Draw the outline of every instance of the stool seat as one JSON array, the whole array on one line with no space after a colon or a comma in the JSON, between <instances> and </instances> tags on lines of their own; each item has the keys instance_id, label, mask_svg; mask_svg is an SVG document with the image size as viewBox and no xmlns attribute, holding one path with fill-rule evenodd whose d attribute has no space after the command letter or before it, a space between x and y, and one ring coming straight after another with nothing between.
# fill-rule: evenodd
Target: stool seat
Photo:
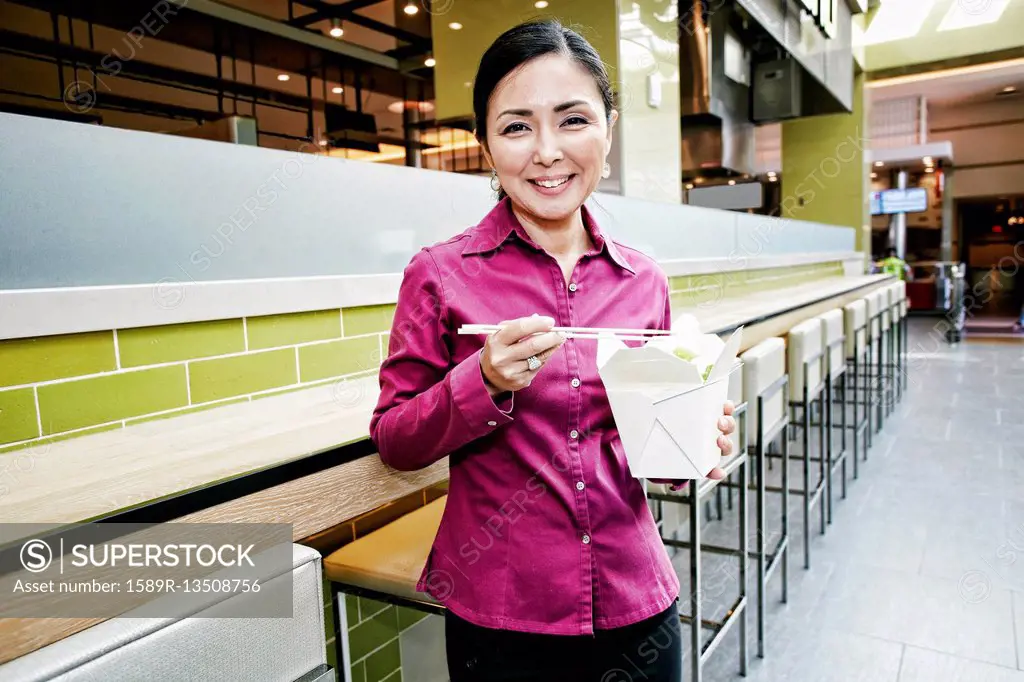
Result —
<instances>
[{"instance_id":1,"label":"stool seat","mask_svg":"<svg viewBox=\"0 0 1024 682\"><path fill-rule=\"evenodd\" d=\"M443 496L432 502L333 552L323 560L324 573L328 580L413 600L436 602L431 596L415 590L439 527L444 510L447 496Z\"/></svg>"},{"instance_id":2,"label":"stool seat","mask_svg":"<svg viewBox=\"0 0 1024 682\"><path fill-rule=\"evenodd\" d=\"M747 351L740 358L743 364L743 394L748 403L748 444L756 444L759 431L763 434L769 433L785 418L787 411L785 407L783 391L778 392L763 402L764 424L758 424L756 399L775 382L786 374L785 362L786 358L784 339L777 337L772 337L763 341Z\"/></svg>"},{"instance_id":3,"label":"stool seat","mask_svg":"<svg viewBox=\"0 0 1024 682\"><path fill-rule=\"evenodd\" d=\"M846 356L853 359L859 351L864 349L866 345L867 305L867 298L854 301L844 306L845 348Z\"/></svg>"},{"instance_id":4,"label":"stool seat","mask_svg":"<svg viewBox=\"0 0 1024 682\"><path fill-rule=\"evenodd\" d=\"M843 336L844 330L844 315L842 310L835 309L818 316L822 324L822 346L826 359L825 371L833 379L845 370L845 360L843 344L838 343Z\"/></svg>"},{"instance_id":5,"label":"stool seat","mask_svg":"<svg viewBox=\"0 0 1024 682\"><path fill-rule=\"evenodd\" d=\"M788 333L787 358L789 378L789 393L791 401L802 401L805 381L809 392L817 388L822 379L821 363L822 343L821 319L813 318L792 327ZM804 366L807 362L807 377L804 376Z\"/></svg>"}]
</instances>

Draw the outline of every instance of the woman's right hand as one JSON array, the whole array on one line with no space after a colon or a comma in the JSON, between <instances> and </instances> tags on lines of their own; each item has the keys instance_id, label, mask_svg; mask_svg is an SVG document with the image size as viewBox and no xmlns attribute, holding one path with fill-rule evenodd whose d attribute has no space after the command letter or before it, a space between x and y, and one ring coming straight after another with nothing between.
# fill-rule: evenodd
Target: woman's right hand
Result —
<instances>
[{"instance_id":1,"label":"woman's right hand","mask_svg":"<svg viewBox=\"0 0 1024 682\"><path fill-rule=\"evenodd\" d=\"M549 358L565 342L565 337L551 330L555 323L552 317L535 315L499 323L501 329L487 337L480 359L481 369L492 397L504 392L521 390L528 387ZM542 363L537 369L529 370L527 359L534 355Z\"/></svg>"}]
</instances>

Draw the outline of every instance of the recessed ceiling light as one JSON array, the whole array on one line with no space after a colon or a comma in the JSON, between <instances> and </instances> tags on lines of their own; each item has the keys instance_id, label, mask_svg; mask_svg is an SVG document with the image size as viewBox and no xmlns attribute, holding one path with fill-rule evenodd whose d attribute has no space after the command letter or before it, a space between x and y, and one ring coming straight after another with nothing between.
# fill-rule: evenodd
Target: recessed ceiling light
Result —
<instances>
[{"instance_id":1,"label":"recessed ceiling light","mask_svg":"<svg viewBox=\"0 0 1024 682\"><path fill-rule=\"evenodd\" d=\"M933 173L935 168L929 167L925 169L926 174L927 173Z\"/></svg>"},{"instance_id":2,"label":"recessed ceiling light","mask_svg":"<svg viewBox=\"0 0 1024 682\"><path fill-rule=\"evenodd\" d=\"M406 14L410 16L414 15L418 13L419 9L415 3L411 0L405 5L403 10Z\"/></svg>"},{"instance_id":3,"label":"recessed ceiling light","mask_svg":"<svg viewBox=\"0 0 1024 682\"><path fill-rule=\"evenodd\" d=\"M731 179L728 182L729 185L732 186L736 184L736 181Z\"/></svg>"},{"instance_id":4,"label":"recessed ceiling light","mask_svg":"<svg viewBox=\"0 0 1024 682\"><path fill-rule=\"evenodd\" d=\"M339 38L344 35L344 30L341 24L341 20L336 18L331 20L331 28L329 33L332 37Z\"/></svg>"},{"instance_id":5,"label":"recessed ceiling light","mask_svg":"<svg viewBox=\"0 0 1024 682\"><path fill-rule=\"evenodd\" d=\"M548 7L549 3L547 0L539 0L533 4L538 9L543 9L547 7Z\"/></svg>"},{"instance_id":6,"label":"recessed ceiling light","mask_svg":"<svg viewBox=\"0 0 1024 682\"><path fill-rule=\"evenodd\" d=\"M460 30L464 27L461 23L457 22L452 22L448 25L450 29L455 30Z\"/></svg>"},{"instance_id":7,"label":"recessed ceiling light","mask_svg":"<svg viewBox=\"0 0 1024 682\"><path fill-rule=\"evenodd\" d=\"M929 166L933 165L934 161L932 157L930 156L925 156L922 160L925 165Z\"/></svg>"},{"instance_id":8,"label":"recessed ceiling light","mask_svg":"<svg viewBox=\"0 0 1024 682\"><path fill-rule=\"evenodd\" d=\"M694 186L692 183L689 183L685 185L685 186L687 190L691 190L695 187Z\"/></svg>"},{"instance_id":9,"label":"recessed ceiling light","mask_svg":"<svg viewBox=\"0 0 1024 682\"><path fill-rule=\"evenodd\" d=\"M342 86L336 86L332 88L332 93L337 94L342 94L344 90Z\"/></svg>"},{"instance_id":10,"label":"recessed ceiling light","mask_svg":"<svg viewBox=\"0 0 1024 682\"><path fill-rule=\"evenodd\" d=\"M430 113L434 110L434 106L432 102L426 101L408 101L398 100L388 105L387 110L393 113L400 114L405 110L412 111L417 111L422 114Z\"/></svg>"},{"instance_id":11,"label":"recessed ceiling light","mask_svg":"<svg viewBox=\"0 0 1024 682\"><path fill-rule=\"evenodd\" d=\"M870 175L871 178L873 179L877 178L877 173L873 172Z\"/></svg>"},{"instance_id":12,"label":"recessed ceiling light","mask_svg":"<svg viewBox=\"0 0 1024 682\"><path fill-rule=\"evenodd\" d=\"M427 58L426 58L424 62L424 66L432 68L436 65L436 60L431 56Z\"/></svg>"},{"instance_id":13,"label":"recessed ceiling light","mask_svg":"<svg viewBox=\"0 0 1024 682\"><path fill-rule=\"evenodd\" d=\"M1017 91L1017 87L1010 85L1012 86L1007 86L1002 89L1003 94L1004 93L1013 93Z\"/></svg>"},{"instance_id":14,"label":"recessed ceiling light","mask_svg":"<svg viewBox=\"0 0 1024 682\"><path fill-rule=\"evenodd\" d=\"M874 167L883 167L884 165L885 164L881 161L876 161L874 165L876 166Z\"/></svg>"},{"instance_id":15,"label":"recessed ceiling light","mask_svg":"<svg viewBox=\"0 0 1024 682\"><path fill-rule=\"evenodd\" d=\"M770 175L768 179L769 179L769 182L777 182L778 178L774 175Z\"/></svg>"},{"instance_id":16,"label":"recessed ceiling light","mask_svg":"<svg viewBox=\"0 0 1024 682\"><path fill-rule=\"evenodd\" d=\"M317 142L319 146L324 147L328 146L329 142L327 139L321 139Z\"/></svg>"},{"instance_id":17,"label":"recessed ceiling light","mask_svg":"<svg viewBox=\"0 0 1024 682\"><path fill-rule=\"evenodd\" d=\"M281 73L283 74L278 74L277 79L278 80L284 82L290 80L290 75L286 74Z\"/></svg>"},{"instance_id":18,"label":"recessed ceiling light","mask_svg":"<svg viewBox=\"0 0 1024 682\"><path fill-rule=\"evenodd\" d=\"M772 177L776 176L776 172L774 171L768 171L767 175L770 177Z\"/></svg>"}]
</instances>

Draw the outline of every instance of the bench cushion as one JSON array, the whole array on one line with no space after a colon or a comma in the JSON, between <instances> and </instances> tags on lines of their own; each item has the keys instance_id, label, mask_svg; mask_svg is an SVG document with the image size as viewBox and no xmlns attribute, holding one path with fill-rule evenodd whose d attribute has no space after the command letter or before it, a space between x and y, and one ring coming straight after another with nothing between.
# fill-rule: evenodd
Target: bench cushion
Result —
<instances>
[{"instance_id":1,"label":"bench cushion","mask_svg":"<svg viewBox=\"0 0 1024 682\"><path fill-rule=\"evenodd\" d=\"M844 343L838 343L844 334L844 312L838 308L818 316L822 323L822 341L826 359L827 369L830 376L834 378L844 371L845 366ZM835 345L829 350L831 343Z\"/></svg>"},{"instance_id":2,"label":"bench cushion","mask_svg":"<svg viewBox=\"0 0 1024 682\"><path fill-rule=\"evenodd\" d=\"M324 637L324 601L320 554L307 546L292 545L292 572L269 578L258 592L245 592L171 593L158 597L167 613L180 612L181 616L138 618L129 613L100 623L0 666L0 680L82 682L134 682L142 679L181 682L196 680L297 680L328 662ZM292 617L232 617L245 612L245 604L268 599L292 605ZM229 569L209 577L231 577Z\"/></svg>"},{"instance_id":3,"label":"bench cushion","mask_svg":"<svg viewBox=\"0 0 1024 682\"><path fill-rule=\"evenodd\" d=\"M415 600L434 602L433 597L416 591L416 586L425 565L443 515L447 495L432 502L337 550L324 559L324 572L328 580Z\"/></svg>"},{"instance_id":4,"label":"bench cushion","mask_svg":"<svg viewBox=\"0 0 1024 682\"><path fill-rule=\"evenodd\" d=\"M812 318L793 327L788 334L787 347L787 368L789 375L789 396L791 401L802 401L805 381L809 392L814 389L821 383L822 375L821 369L822 361L822 324L820 318ZM806 378L804 374L804 363L808 363Z\"/></svg>"}]
</instances>

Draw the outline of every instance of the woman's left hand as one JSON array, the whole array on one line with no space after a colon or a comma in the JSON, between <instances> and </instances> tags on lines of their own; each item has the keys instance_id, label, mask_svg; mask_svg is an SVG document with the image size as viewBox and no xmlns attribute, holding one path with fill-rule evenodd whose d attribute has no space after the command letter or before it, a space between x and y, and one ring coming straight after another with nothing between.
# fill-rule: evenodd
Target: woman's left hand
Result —
<instances>
[{"instance_id":1,"label":"woman's left hand","mask_svg":"<svg viewBox=\"0 0 1024 682\"><path fill-rule=\"evenodd\" d=\"M726 401L723 406L723 415L718 422L718 428L721 433L717 438L717 444L723 458L729 457L733 450L733 444L728 436L734 432L736 427L735 419L733 418L734 404L730 401ZM655 483L669 484L672 490L678 490L686 486L688 482L668 479L649 479ZM716 467L706 476L713 480L720 480L725 478L725 472L720 468Z\"/></svg>"}]
</instances>

